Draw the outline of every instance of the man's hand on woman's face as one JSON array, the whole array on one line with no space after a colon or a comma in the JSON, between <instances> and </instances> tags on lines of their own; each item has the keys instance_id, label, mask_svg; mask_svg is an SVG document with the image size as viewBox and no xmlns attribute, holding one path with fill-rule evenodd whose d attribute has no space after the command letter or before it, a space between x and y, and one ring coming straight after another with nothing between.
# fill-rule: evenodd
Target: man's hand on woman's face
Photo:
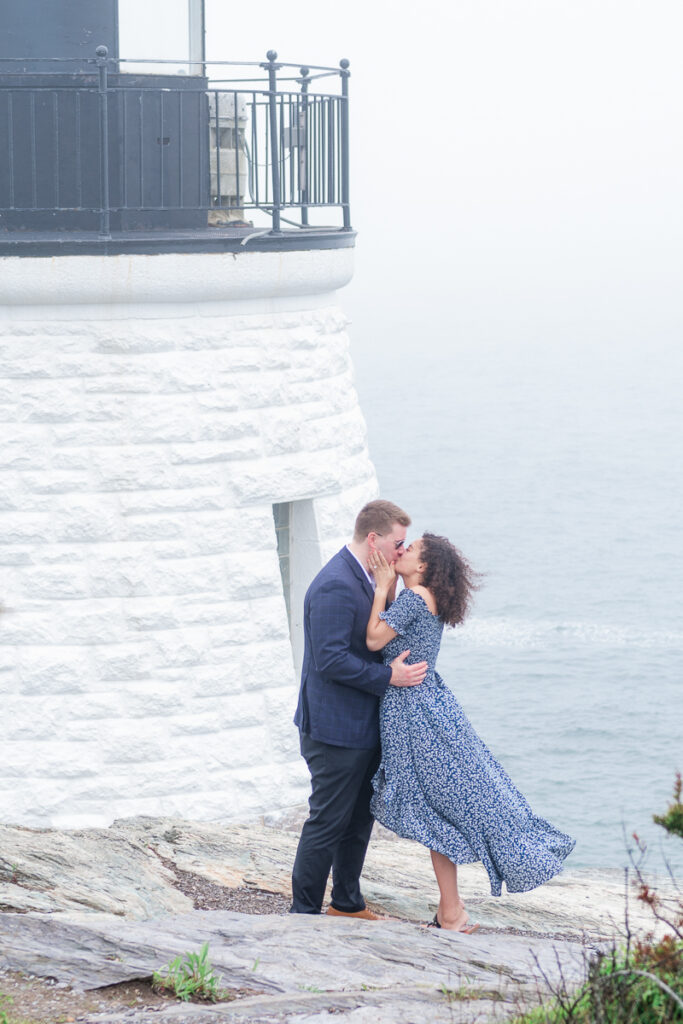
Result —
<instances>
[{"instance_id":1,"label":"man's hand on woman's face","mask_svg":"<svg viewBox=\"0 0 683 1024\"><path fill-rule=\"evenodd\" d=\"M393 564L388 563L384 555L378 549L370 552L369 562L369 566L376 584L378 588L385 589L389 589L397 577Z\"/></svg>"}]
</instances>

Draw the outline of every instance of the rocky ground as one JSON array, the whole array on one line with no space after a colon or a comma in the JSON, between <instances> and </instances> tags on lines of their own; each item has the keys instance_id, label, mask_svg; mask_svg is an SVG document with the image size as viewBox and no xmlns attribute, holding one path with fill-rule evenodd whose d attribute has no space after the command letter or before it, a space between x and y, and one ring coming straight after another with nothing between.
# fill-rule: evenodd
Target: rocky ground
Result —
<instances>
[{"instance_id":1,"label":"rocky ground","mask_svg":"<svg viewBox=\"0 0 683 1024\"><path fill-rule=\"evenodd\" d=\"M348 1024L504 1020L560 983L575 984L582 975L587 949L618 934L624 923L624 879L620 872L568 872L535 892L493 899L479 865L462 868L463 888L471 915L483 924L476 936L462 936L419 927L433 915L437 893L426 850L381 832L372 840L363 886L369 903L395 919L378 923L288 916L289 873L298 831L266 825L230 826L165 819L132 819L103 830L59 831L0 826L0 991L15 1002L2 1004L10 1022L53 1024L70 1020L102 1024L199 1021L283 1021L312 1024L338 1014ZM182 1004L153 992L148 978L176 954L198 950L204 941L210 942L210 957L231 1000L214 1006ZM630 928L644 931L652 925L646 910L630 900Z\"/></svg>"},{"instance_id":2,"label":"rocky ground","mask_svg":"<svg viewBox=\"0 0 683 1024\"><path fill-rule=\"evenodd\" d=\"M11 1023L15 1020L32 1024L67 1024L84 1021L103 1014L157 1011L175 1007L177 1002L174 996L155 992L150 981L145 979L107 986L88 991L75 991L68 982L0 969L0 992L8 999L4 1004L0 1001L0 1024L2 1020L1 1012L4 1007ZM191 899L195 910L230 910L245 914L286 914L289 908L289 900L286 896L249 887L228 888L209 881L201 876L175 868L168 862L174 872L178 890ZM249 989L236 994L240 998L253 994Z\"/></svg>"}]
</instances>

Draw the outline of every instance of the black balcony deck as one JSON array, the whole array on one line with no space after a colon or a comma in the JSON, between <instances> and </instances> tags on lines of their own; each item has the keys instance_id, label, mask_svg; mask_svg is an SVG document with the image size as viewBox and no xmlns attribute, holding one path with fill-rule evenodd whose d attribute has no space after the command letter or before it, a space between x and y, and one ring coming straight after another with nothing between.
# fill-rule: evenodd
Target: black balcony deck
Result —
<instances>
[{"instance_id":1,"label":"black balcony deck","mask_svg":"<svg viewBox=\"0 0 683 1024\"><path fill-rule=\"evenodd\" d=\"M43 257L78 255L106 255L178 253L262 252L281 251L324 250L354 247L356 232L337 227L297 228L274 233L271 229L228 227L207 227L203 229L145 230L113 232L106 238L96 232L78 231L38 231L26 230L0 231L0 256L20 256Z\"/></svg>"},{"instance_id":2,"label":"black balcony deck","mask_svg":"<svg viewBox=\"0 0 683 1024\"><path fill-rule=\"evenodd\" d=\"M204 73L179 78L151 68L150 74L125 73L125 62L108 57L106 47L100 45L81 71L60 71L60 60L36 58L25 71L20 58L5 58L0 69L0 255L44 255L293 250L349 247L354 244L349 202L348 61L341 61L338 68L301 67L278 62L273 50L262 63L214 64Z\"/></svg>"}]
</instances>

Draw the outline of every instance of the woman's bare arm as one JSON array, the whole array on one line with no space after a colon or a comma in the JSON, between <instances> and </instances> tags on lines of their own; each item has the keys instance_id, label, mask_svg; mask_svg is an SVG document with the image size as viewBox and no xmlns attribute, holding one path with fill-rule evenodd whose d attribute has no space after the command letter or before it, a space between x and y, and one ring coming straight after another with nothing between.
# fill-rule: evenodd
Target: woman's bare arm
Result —
<instances>
[{"instance_id":1,"label":"woman's bare arm","mask_svg":"<svg viewBox=\"0 0 683 1024\"><path fill-rule=\"evenodd\" d=\"M389 594L395 594L396 574L394 569L386 560L380 552L375 552L376 564L373 568L373 574L376 585L375 594L366 632L366 643L369 650L374 651L380 650L397 634L386 622L379 617L380 613L385 610Z\"/></svg>"}]
</instances>

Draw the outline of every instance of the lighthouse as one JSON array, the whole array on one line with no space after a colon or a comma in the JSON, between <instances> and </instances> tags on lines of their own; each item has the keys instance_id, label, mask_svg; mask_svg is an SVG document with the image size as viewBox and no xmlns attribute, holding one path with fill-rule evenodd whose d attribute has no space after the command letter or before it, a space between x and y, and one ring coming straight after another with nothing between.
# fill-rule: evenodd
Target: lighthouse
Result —
<instances>
[{"instance_id":1,"label":"lighthouse","mask_svg":"<svg viewBox=\"0 0 683 1024\"><path fill-rule=\"evenodd\" d=\"M116 0L26 0L7 10L0 48L0 481L0 819L32 826L89 827L140 813L238 821L287 809L306 798L307 778L292 723L301 650L302 594L319 568L347 539L357 510L378 491L355 387L344 314L336 295L352 276L354 243L349 201L349 67L289 66L273 50L256 62L205 63L202 3L188 0L182 27L185 51L161 60L153 50L122 53L125 26Z\"/></svg>"}]
</instances>

